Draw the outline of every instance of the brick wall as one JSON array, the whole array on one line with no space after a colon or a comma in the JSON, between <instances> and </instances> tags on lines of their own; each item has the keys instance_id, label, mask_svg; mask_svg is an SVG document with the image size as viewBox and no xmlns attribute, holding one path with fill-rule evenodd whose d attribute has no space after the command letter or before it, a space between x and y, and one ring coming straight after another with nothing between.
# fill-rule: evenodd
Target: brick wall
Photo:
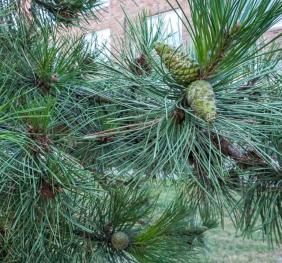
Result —
<instances>
[{"instance_id":1,"label":"brick wall","mask_svg":"<svg viewBox=\"0 0 282 263\"><path fill-rule=\"evenodd\" d=\"M272 39L276 37L280 34L282 33L282 26L280 27L278 27L274 29L269 30L265 35L266 38L268 39ZM280 38L279 41L280 44L282 44L282 38Z\"/></svg>"},{"instance_id":2,"label":"brick wall","mask_svg":"<svg viewBox=\"0 0 282 263\"><path fill-rule=\"evenodd\" d=\"M125 18L124 14L123 9L133 18L137 16L139 12L143 9L147 9L152 16L163 12L171 11L172 9L166 0L110 0L109 5L99 12L100 14L100 22L96 21L88 21L88 23L84 25L85 31L97 31L106 29L110 29L112 36L118 36L120 37L124 35L125 27ZM276 27L275 29L269 31L265 35L269 40L282 32L282 22L280 27ZM186 14L189 16L189 10L187 0L178 0L184 10L187 10ZM25 11L27 13L30 6L30 0L21 0ZM183 35L184 39L188 39L187 31L186 33L184 29ZM80 30L75 29L71 31L77 34ZM176 3L171 0L173 6L177 7Z\"/></svg>"},{"instance_id":3,"label":"brick wall","mask_svg":"<svg viewBox=\"0 0 282 263\"><path fill-rule=\"evenodd\" d=\"M87 30L97 30L97 31L105 29L110 29L113 36L123 36L125 28L125 18L124 11L132 18L136 17L142 9L148 9L150 16L156 15L163 12L171 11L172 9L168 3L164 0L141 0L137 1L129 0L110 0L109 6L104 8L105 10L101 12L101 22L93 21L88 25L86 26ZM179 2L188 12L188 5L186 0L179 0ZM175 7L177 6L175 2L172 2L173 6Z\"/></svg>"},{"instance_id":4,"label":"brick wall","mask_svg":"<svg viewBox=\"0 0 282 263\"><path fill-rule=\"evenodd\" d=\"M91 22L85 27L87 31L97 31L106 29L110 29L112 37L118 36L120 37L124 35L125 27L125 20L123 8L129 16L133 18L137 16L139 12L143 9L147 9L150 15L155 15L159 13L170 11L172 10L171 6L168 4L166 0L110 0L109 4L100 14L101 18L101 22L93 21ZM282 32L282 23L281 26L271 30L264 35L269 39L274 38L278 34ZM185 14L189 16L189 10L187 0L179 0L178 2L180 3L184 10L187 10ZM186 30L183 27L183 36L186 41L188 37ZM177 7L175 2L171 1L173 6Z\"/></svg>"}]
</instances>

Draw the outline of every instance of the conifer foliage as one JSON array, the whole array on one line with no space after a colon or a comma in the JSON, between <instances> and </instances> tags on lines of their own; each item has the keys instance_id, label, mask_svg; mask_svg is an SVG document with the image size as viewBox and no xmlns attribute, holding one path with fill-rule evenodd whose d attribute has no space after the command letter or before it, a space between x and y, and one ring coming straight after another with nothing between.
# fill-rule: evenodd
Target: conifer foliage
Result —
<instances>
[{"instance_id":1,"label":"conifer foliage","mask_svg":"<svg viewBox=\"0 0 282 263\"><path fill-rule=\"evenodd\" d=\"M115 53L105 61L97 55L104 50L95 50L85 43L83 36L68 36L62 30L76 26L81 27L80 23L88 19L102 19L99 10L101 3L95 0L56 1L50 0L31 0L29 10L23 9L22 2L10 0L0 0L0 201L0 262L138 262L142 263L195 262L205 246L204 235L228 214L238 229L249 238L254 231L260 231L271 244L282 243L282 140L280 132L282 125L281 80L281 50L274 40L264 40L262 35L282 17L282 1L230 0L225 1L203 0L188 0L191 18L183 6L173 2L167 2L182 11L182 24L191 38L187 45L175 46L167 44L167 37L163 33L161 20L156 29L144 11L135 21L126 15L126 37L116 41ZM158 190L168 188L175 193L172 197Z\"/></svg>"}]
</instances>

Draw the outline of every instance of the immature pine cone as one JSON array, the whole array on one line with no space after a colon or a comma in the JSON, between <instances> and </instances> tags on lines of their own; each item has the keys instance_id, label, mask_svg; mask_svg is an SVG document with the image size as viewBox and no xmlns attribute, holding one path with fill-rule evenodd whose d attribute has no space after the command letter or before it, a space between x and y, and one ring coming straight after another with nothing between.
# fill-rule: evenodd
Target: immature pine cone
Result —
<instances>
[{"instance_id":1,"label":"immature pine cone","mask_svg":"<svg viewBox=\"0 0 282 263\"><path fill-rule=\"evenodd\" d=\"M190 84L186 91L186 98L189 105L193 110L198 117L204 120L209 123L214 121L216 117L216 106L215 97L212 85L208 82L203 80L199 80Z\"/></svg>"},{"instance_id":2,"label":"immature pine cone","mask_svg":"<svg viewBox=\"0 0 282 263\"><path fill-rule=\"evenodd\" d=\"M169 71L177 82L178 84L186 86L197 79L199 75L200 68L198 63L179 52L175 51L173 48L166 44L162 43L158 43L157 45L156 43L155 49L157 53L160 57Z\"/></svg>"},{"instance_id":3,"label":"immature pine cone","mask_svg":"<svg viewBox=\"0 0 282 263\"><path fill-rule=\"evenodd\" d=\"M126 249L129 245L130 240L127 234L123 232L116 232L112 235L111 240L111 242L113 247L118 250L122 250Z\"/></svg>"}]
</instances>

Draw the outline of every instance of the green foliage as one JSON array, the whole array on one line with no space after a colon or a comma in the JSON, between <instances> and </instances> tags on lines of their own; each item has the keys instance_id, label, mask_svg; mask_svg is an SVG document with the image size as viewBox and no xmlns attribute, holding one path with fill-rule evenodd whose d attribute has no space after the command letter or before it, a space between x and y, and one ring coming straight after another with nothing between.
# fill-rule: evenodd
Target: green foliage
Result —
<instances>
[{"instance_id":1,"label":"green foliage","mask_svg":"<svg viewBox=\"0 0 282 263\"><path fill-rule=\"evenodd\" d=\"M272 153L275 158L275 163L273 163L272 167L267 166L257 167L253 167L247 172L246 179L243 186L243 191L241 200L240 200L242 208L242 215L239 221L239 225L246 236L250 236L254 230L256 231L260 230L271 243L281 243L282 221L281 207L282 199L282 193L281 189L282 183L282 175L281 164L282 156L281 145L282 147L281 135L275 132L271 138L272 139L271 144L274 144L275 148L278 152Z\"/></svg>"},{"instance_id":2,"label":"green foliage","mask_svg":"<svg viewBox=\"0 0 282 263\"><path fill-rule=\"evenodd\" d=\"M280 18L282 7L280 1L265 2L249 1L188 1L191 9L192 23L184 15L183 24L193 40L190 46L171 47L165 44L167 39L162 33L162 22L156 29L143 12L134 23L126 14L127 28L127 39L118 41L120 53L104 62L91 53L91 49L80 36L73 38L59 34L62 26L79 25L81 19L95 16L96 1L36 1L32 2L32 16L21 13L16 1L1 1L4 10L0 17L3 22L0 27L0 146L0 260L7 262L145 262L159 263L172 262L197 262L197 257L203 246L205 232L214 227L220 218L222 223L226 211L238 229L248 236L259 228L270 242L281 243L281 140L279 133L282 125L280 50L274 43L261 40L263 33ZM158 194L151 181L165 183L168 177L178 195L161 208L158 204ZM187 66L190 74L192 64L193 78L186 77Z\"/></svg>"},{"instance_id":3,"label":"green foliage","mask_svg":"<svg viewBox=\"0 0 282 263\"><path fill-rule=\"evenodd\" d=\"M164 53L168 51L172 59L164 58L160 48L154 49L157 43L166 41L159 32L149 26L146 14L138 20L136 25L128 18L127 38L131 49L126 46L121 50L120 58L107 65L108 73L112 80L119 78L120 86L95 89L98 95L111 102L108 106L120 116L115 122L118 128L104 132L120 138L107 144L113 148L99 159L103 162L107 161L110 166L119 168L122 172L132 170L141 175L145 174L149 177L162 177L176 178L186 194L190 204L205 218L210 215L222 217L226 208L236 223L242 211L237 202L237 195L241 193L245 170L256 165L264 165L271 168L275 162L275 153L279 150L272 144L265 146L271 140L272 132L281 127L281 100L279 96L281 89L279 66L281 51L274 41L263 41L262 36L280 17L282 6L280 2L262 3L255 1L225 1L224 3L212 1L190 1L192 24L184 17L184 24L193 41L193 45L189 47L181 46L174 49L162 43ZM201 68L198 80L209 82L213 88L213 96L212 109L216 108L217 114L212 125L198 118L194 100L187 105L186 94L189 83L183 83L176 78L172 68L174 61L186 62L187 57L194 58ZM85 140L95 140L99 134L87 134ZM177 6L186 14L181 5ZM148 30L139 30L147 26ZM226 31L230 36L226 37ZM151 38L150 44L146 45Z\"/></svg>"},{"instance_id":4,"label":"green foliage","mask_svg":"<svg viewBox=\"0 0 282 263\"><path fill-rule=\"evenodd\" d=\"M40 17L44 19L51 17L54 21L58 23L62 23L66 25L71 25L79 23L82 16L86 20L95 17L94 9L95 11L101 4L99 0L73 0L69 1L63 0L64 1L58 0L32 0L31 4L31 8L35 16Z\"/></svg>"}]
</instances>

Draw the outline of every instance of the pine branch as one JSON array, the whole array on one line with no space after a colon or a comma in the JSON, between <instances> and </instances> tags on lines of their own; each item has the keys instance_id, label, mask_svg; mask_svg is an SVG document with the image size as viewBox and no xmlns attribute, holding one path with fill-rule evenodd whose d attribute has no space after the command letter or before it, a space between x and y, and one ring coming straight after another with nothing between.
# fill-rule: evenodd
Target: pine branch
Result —
<instances>
[{"instance_id":1,"label":"pine branch","mask_svg":"<svg viewBox=\"0 0 282 263\"><path fill-rule=\"evenodd\" d=\"M237 36L236 35L240 29L241 26L238 22L230 32L224 32L222 35L224 36L222 44L219 44L218 51L213 52L216 54L211 61L210 61L208 66L202 70L201 74L201 78L203 79L207 79L213 76L217 71L224 58L232 47L232 45Z\"/></svg>"},{"instance_id":2,"label":"pine branch","mask_svg":"<svg viewBox=\"0 0 282 263\"><path fill-rule=\"evenodd\" d=\"M249 149L245 150L239 146L236 146L228 141L228 140L224 138L220 138L218 141L217 135L213 137L213 142L220 151L225 155L232 158L236 162L239 167L244 168L261 165L264 166L267 164L265 160L254 150Z\"/></svg>"}]
</instances>

